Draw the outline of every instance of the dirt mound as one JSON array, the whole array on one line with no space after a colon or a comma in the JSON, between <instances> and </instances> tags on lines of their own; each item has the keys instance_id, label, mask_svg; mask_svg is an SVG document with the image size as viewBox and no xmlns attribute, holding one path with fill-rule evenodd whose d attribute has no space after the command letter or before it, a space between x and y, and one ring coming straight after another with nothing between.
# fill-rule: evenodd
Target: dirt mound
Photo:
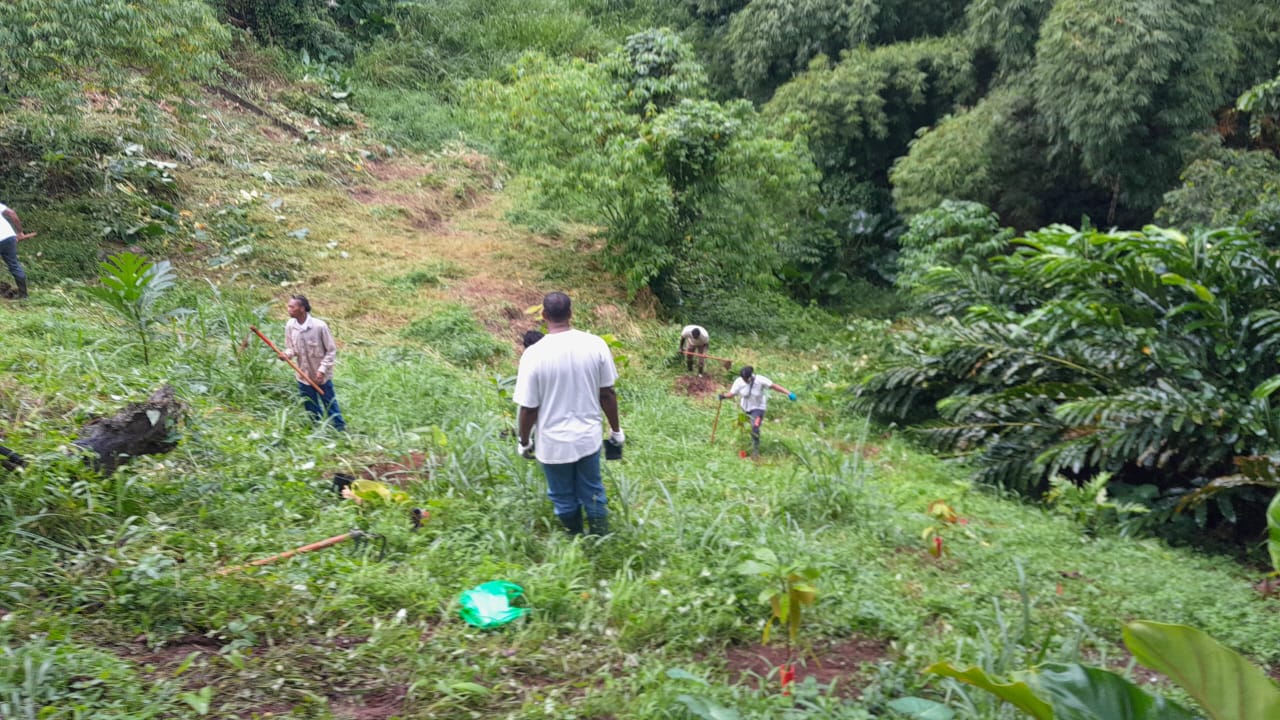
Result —
<instances>
[{"instance_id":1,"label":"dirt mound","mask_svg":"<svg viewBox=\"0 0 1280 720\"><path fill-rule=\"evenodd\" d=\"M410 481L426 479L429 475L428 460L426 454L416 452L397 460L389 460L369 465L360 471L360 475L365 478L397 486L403 486Z\"/></svg>"},{"instance_id":2,"label":"dirt mound","mask_svg":"<svg viewBox=\"0 0 1280 720\"><path fill-rule=\"evenodd\" d=\"M872 672L862 673L862 665L875 663L888 658L888 645L883 641L854 636L843 640L819 642L801 651L795 663L795 682L802 682L808 677L813 677L819 684L826 685L836 681L835 695L846 698L858 698L862 687ZM788 651L784 645L756 646L749 647L731 647L726 650L727 671L731 682L755 682L758 687L771 687L780 691L779 667L788 661Z\"/></svg>"},{"instance_id":3,"label":"dirt mound","mask_svg":"<svg viewBox=\"0 0 1280 720\"><path fill-rule=\"evenodd\" d=\"M712 378L707 376L691 375L683 375L678 377L675 383L675 389L679 392L689 396L698 397L706 396L714 394L718 386L717 382Z\"/></svg>"}]
</instances>

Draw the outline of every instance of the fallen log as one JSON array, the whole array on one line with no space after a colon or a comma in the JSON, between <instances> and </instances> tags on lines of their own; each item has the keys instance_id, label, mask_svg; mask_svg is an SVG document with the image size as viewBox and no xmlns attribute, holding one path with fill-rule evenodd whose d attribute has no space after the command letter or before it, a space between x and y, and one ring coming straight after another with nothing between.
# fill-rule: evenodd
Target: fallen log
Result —
<instances>
[{"instance_id":1,"label":"fallen log","mask_svg":"<svg viewBox=\"0 0 1280 720\"><path fill-rule=\"evenodd\" d=\"M185 407L175 398L172 386L164 385L150 396L146 402L130 404L111 417L94 419L82 427L79 436L72 444L89 451L88 462L102 474L108 475L131 457L168 453L176 446L178 439L176 428L183 418Z\"/></svg>"}]
</instances>

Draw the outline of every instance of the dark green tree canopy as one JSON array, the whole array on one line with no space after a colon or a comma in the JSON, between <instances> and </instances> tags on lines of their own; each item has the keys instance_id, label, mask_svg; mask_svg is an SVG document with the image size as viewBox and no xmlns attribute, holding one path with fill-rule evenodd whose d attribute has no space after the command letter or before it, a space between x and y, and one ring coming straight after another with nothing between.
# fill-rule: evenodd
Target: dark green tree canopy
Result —
<instances>
[{"instance_id":1,"label":"dark green tree canopy","mask_svg":"<svg viewBox=\"0 0 1280 720\"><path fill-rule=\"evenodd\" d=\"M1057 0L1044 24L1037 48L1034 75L1037 104L1060 156L1078 155L1092 181L1112 191L1113 205L1106 222L1113 222L1117 203L1153 210L1182 167L1190 135L1211 125L1213 111L1228 98L1223 82L1224 58L1232 53L1213 0L1189 0L1172 4L1153 0Z\"/></svg>"}]
</instances>

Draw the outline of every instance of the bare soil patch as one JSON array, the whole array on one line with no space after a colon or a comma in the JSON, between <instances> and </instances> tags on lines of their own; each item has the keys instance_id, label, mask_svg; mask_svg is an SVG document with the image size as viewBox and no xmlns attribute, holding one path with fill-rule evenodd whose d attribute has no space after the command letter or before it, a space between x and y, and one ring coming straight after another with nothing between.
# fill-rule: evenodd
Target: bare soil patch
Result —
<instances>
[{"instance_id":1,"label":"bare soil patch","mask_svg":"<svg viewBox=\"0 0 1280 720\"><path fill-rule=\"evenodd\" d=\"M384 720L402 714L408 689L404 684L385 688L379 688L356 696L330 696L329 701L329 710L334 716L348 720Z\"/></svg>"},{"instance_id":2,"label":"bare soil patch","mask_svg":"<svg viewBox=\"0 0 1280 720\"><path fill-rule=\"evenodd\" d=\"M708 376L692 375L682 375L675 380L675 387L676 391L691 397L702 397L714 394L719 385L714 378Z\"/></svg>"},{"instance_id":3,"label":"bare soil patch","mask_svg":"<svg viewBox=\"0 0 1280 720\"><path fill-rule=\"evenodd\" d=\"M424 480L429 477L429 470L427 466L428 458L424 453L416 452L397 460L390 460L369 465L360 471L360 475L369 479L397 486L403 486L412 481Z\"/></svg>"},{"instance_id":4,"label":"bare soil patch","mask_svg":"<svg viewBox=\"0 0 1280 720\"><path fill-rule=\"evenodd\" d=\"M177 666L193 652L216 654L220 652L223 644L215 639L195 634L188 634L180 637L155 649L148 647L145 643L145 637L131 645L120 648L120 654L126 658L141 665L151 665L156 667L158 671L168 671Z\"/></svg>"},{"instance_id":5,"label":"bare soil patch","mask_svg":"<svg viewBox=\"0 0 1280 720\"><path fill-rule=\"evenodd\" d=\"M881 640L855 636L847 639L820 642L801 651L795 663L795 682L802 682L808 677L813 677L819 684L828 685L835 681L835 694L840 697L854 699L859 698L862 685L867 678L862 669L862 665L875 663L888 658L888 644ZM754 682L761 688L771 686L780 690L779 667L788 662L788 651L784 645L756 645L748 647L731 647L725 652L729 678L733 682Z\"/></svg>"}]
</instances>

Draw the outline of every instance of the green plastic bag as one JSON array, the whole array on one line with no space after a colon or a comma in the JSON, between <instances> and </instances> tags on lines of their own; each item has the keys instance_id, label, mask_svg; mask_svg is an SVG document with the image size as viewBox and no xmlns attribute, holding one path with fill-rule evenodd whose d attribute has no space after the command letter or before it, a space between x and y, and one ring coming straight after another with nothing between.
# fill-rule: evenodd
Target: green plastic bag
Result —
<instances>
[{"instance_id":1,"label":"green plastic bag","mask_svg":"<svg viewBox=\"0 0 1280 720\"><path fill-rule=\"evenodd\" d=\"M469 590L462 592L459 598L461 606L460 614L464 621L473 626L484 629L496 628L506 624L528 612L527 608L511 607L510 601L523 595L523 588L511 582L497 580L483 583Z\"/></svg>"}]
</instances>

